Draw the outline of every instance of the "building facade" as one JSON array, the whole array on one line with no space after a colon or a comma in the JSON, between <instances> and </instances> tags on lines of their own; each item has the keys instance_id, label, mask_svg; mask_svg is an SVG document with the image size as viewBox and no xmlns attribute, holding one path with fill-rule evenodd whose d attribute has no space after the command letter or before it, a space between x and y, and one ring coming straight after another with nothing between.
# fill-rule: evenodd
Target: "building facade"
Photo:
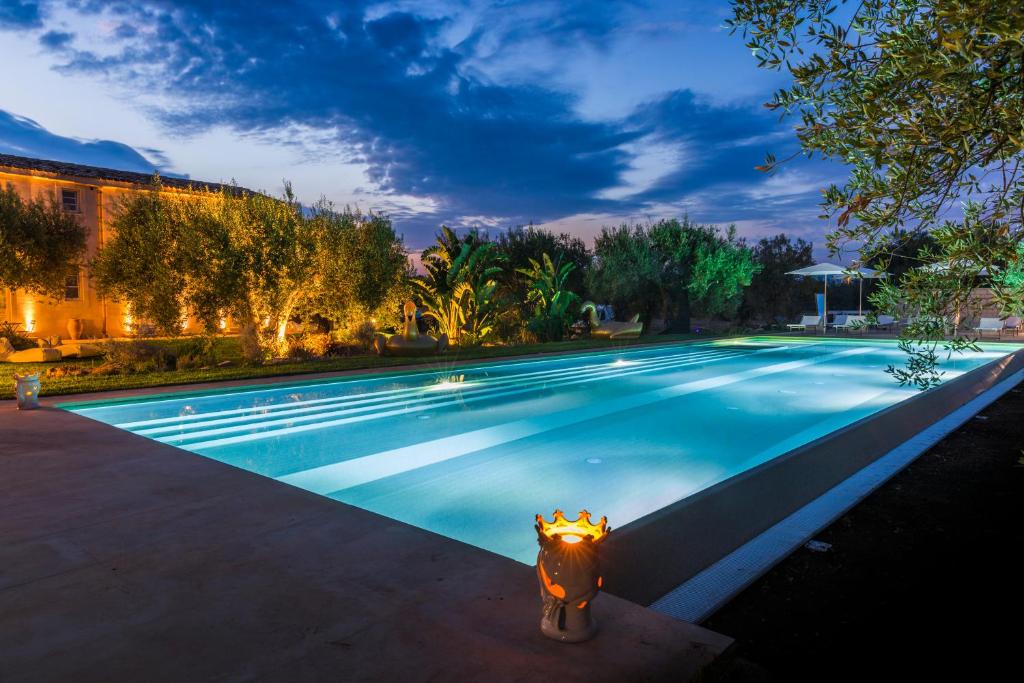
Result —
<instances>
[{"instance_id":1,"label":"building facade","mask_svg":"<svg viewBox=\"0 0 1024 683\"><path fill-rule=\"evenodd\" d=\"M137 325L124 305L100 296L89 277L86 265L112 236L111 221L119 201L126 193L152 191L153 175L0 154L0 186L12 186L25 200L52 197L63 210L74 215L87 230L87 248L77 276L67 279L63 300L53 300L46 296L20 290L0 290L0 319L16 324L33 336L69 335L72 328L80 329L83 337L95 338L128 336L137 330ZM225 187L219 184L161 177L161 187L164 192L217 191ZM186 321L184 331L191 323Z\"/></svg>"}]
</instances>

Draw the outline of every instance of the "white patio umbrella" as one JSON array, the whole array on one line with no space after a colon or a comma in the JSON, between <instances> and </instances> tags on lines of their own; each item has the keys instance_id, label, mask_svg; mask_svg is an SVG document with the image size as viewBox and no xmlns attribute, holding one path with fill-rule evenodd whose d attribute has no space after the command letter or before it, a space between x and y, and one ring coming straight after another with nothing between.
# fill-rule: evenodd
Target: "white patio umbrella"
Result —
<instances>
[{"instance_id":1,"label":"white patio umbrella","mask_svg":"<svg viewBox=\"0 0 1024 683\"><path fill-rule=\"evenodd\" d=\"M884 271L880 271L864 268L847 271L851 277L857 277L859 281L859 297L858 299L859 305L858 314L863 315L863 283L864 279L881 279L888 278L890 274Z\"/></svg>"},{"instance_id":2,"label":"white patio umbrella","mask_svg":"<svg viewBox=\"0 0 1024 683\"><path fill-rule=\"evenodd\" d=\"M796 270L787 272L788 275L811 277L824 277L824 295L823 328L827 325L827 286L829 276L839 275L844 276L851 275L846 267L825 262L817 264Z\"/></svg>"}]
</instances>

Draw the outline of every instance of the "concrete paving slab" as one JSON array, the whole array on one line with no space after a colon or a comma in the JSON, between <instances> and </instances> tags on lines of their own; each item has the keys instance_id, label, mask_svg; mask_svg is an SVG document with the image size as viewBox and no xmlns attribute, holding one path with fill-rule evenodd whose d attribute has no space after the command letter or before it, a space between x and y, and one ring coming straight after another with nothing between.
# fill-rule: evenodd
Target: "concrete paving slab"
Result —
<instances>
[{"instance_id":1,"label":"concrete paving slab","mask_svg":"<svg viewBox=\"0 0 1024 683\"><path fill-rule=\"evenodd\" d=\"M563 645L546 639L539 633L539 597L532 568L480 549L53 408L19 413L10 401L0 402L0 681L145 681L341 680L368 681L686 680L732 644L730 638L669 618L611 595L602 595L593 606L603 632L589 644ZM508 520L532 534L529 520Z\"/></svg>"}]
</instances>

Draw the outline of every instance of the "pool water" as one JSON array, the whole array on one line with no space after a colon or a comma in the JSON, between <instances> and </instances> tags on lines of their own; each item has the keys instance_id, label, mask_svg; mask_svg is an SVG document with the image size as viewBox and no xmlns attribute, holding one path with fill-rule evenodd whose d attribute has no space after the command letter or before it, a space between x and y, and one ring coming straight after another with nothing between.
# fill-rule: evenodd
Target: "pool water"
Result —
<instances>
[{"instance_id":1,"label":"pool water","mask_svg":"<svg viewBox=\"0 0 1024 683\"><path fill-rule=\"evenodd\" d=\"M283 387L253 386L200 395L166 395L126 403L74 404L65 407L84 416L532 564L536 551L533 516L560 508L571 514L583 508L619 527L916 394L915 389L899 387L883 370L906 359L893 342L882 341L751 338L694 344L667 345L456 367L439 363L422 372L342 378ZM1008 354L1014 347L987 345L982 352L965 352L941 363L947 380Z\"/></svg>"}]
</instances>

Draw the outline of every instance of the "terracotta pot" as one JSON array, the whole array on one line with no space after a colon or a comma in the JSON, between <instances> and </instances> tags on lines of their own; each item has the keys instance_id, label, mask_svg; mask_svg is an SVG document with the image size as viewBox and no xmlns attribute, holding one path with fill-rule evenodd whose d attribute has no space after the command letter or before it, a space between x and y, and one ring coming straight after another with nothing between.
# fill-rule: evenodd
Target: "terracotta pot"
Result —
<instances>
[{"instance_id":1,"label":"terracotta pot","mask_svg":"<svg viewBox=\"0 0 1024 683\"><path fill-rule=\"evenodd\" d=\"M84 331L84 320L72 318L67 320L67 330L70 340L76 340L80 339Z\"/></svg>"}]
</instances>

